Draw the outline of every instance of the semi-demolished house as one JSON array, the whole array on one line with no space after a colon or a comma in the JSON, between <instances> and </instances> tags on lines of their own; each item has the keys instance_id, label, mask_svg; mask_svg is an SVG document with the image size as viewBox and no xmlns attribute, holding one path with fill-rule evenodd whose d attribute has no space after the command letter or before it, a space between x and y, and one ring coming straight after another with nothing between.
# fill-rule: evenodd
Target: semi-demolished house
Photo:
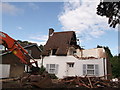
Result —
<instances>
[{"instance_id":1,"label":"semi-demolished house","mask_svg":"<svg viewBox=\"0 0 120 90\"><path fill-rule=\"evenodd\" d=\"M38 60L38 64L40 67L43 63L43 65L50 74L55 74L58 78L62 78L68 76L87 76L85 75L92 76L104 76L110 74L111 74L111 66L108 58L104 49L104 48L85 49L83 49L78 45L77 44L77 40L76 35L74 31L55 32L54 31L51 27L51 29L49 29L49 37L44 47L44 49L42 52L42 60L41 57L41 51L37 45L35 44L33 44L29 46L24 47L33 57L37 62ZM11 53L6 53L1 55L0 58L2 57L2 61L0 65L2 73L1 72L0 78L13 77L17 77L23 74L24 71L28 71L29 69L29 68L20 62L19 58L18 58L10 52ZM110 77L106 77L104 78L108 78Z\"/></svg>"},{"instance_id":2,"label":"semi-demolished house","mask_svg":"<svg viewBox=\"0 0 120 90\"><path fill-rule=\"evenodd\" d=\"M49 72L47 73L55 74L58 78L62 78L68 76L87 76L85 75L92 76L104 76L110 74L111 74L111 66L108 58L107 57L106 53L104 49L105 48L99 48L89 49L85 50L83 49L78 45L77 44L77 40L76 35L74 31L54 32L54 31L51 27L51 29L49 29L49 37L44 47L42 54L44 56L43 61L43 65L46 69ZM109 77L104 77L107 78Z\"/></svg>"},{"instance_id":3,"label":"semi-demolished house","mask_svg":"<svg viewBox=\"0 0 120 90\"><path fill-rule=\"evenodd\" d=\"M11 52L6 52L8 53L3 53L0 55L1 61L2 59L0 66L1 67L0 70L2 73L0 74L0 78L17 77L18 77L23 74L23 72L28 70L29 69L26 64L25 66L17 56L16 56ZM24 49L27 50L30 55L36 60L40 59L38 60L40 60L41 50L38 46L37 44L34 44L26 46L25 45Z\"/></svg>"}]
</instances>

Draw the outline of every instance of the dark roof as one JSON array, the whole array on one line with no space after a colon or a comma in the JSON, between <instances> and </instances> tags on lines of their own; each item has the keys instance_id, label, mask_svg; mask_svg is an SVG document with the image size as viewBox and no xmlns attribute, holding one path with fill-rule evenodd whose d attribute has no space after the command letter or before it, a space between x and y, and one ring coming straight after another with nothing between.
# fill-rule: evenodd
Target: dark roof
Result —
<instances>
[{"instance_id":1,"label":"dark roof","mask_svg":"<svg viewBox=\"0 0 120 90\"><path fill-rule=\"evenodd\" d=\"M56 54L57 55L67 55L67 51L70 46L77 46L76 37L76 35L74 31L65 31L63 32L54 32L49 38L45 46L44 45L43 55L49 55L49 51L55 49L57 49Z\"/></svg>"},{"instance_id":2,"label":"dark roof","mask_svg":"<svg viewBox=\"0 0 120 90\"><path fill-rule=\"evenodd\" d=\"M25 46L22 48L27 49L31 47L36 46L41 53L42 51L38 46L37 44L30 44L32 45ZM5 52L0 54L0 56L12 53L12 51L8 51L8 50Z\"/></svg>"},{"instance_id":3,"label":"dark roof","mask_svg":"<svg viewBox=\"0 0 120 90\"><path fill-rule=\"evenodd\" d=\"M36 46L41 53L43 51L40 49L36 43L34 44L32 44L24 47L24 49L30 48L31 47Z\"/></svg>"}]
</instances>

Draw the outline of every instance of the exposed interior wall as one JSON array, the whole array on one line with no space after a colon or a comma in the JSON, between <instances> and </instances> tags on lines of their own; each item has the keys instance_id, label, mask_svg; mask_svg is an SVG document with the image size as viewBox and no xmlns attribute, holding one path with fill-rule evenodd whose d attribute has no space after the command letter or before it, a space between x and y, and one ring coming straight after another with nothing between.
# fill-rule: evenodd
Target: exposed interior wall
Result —
<instances>
[{"instance_id":1,"label":"exposed interior wall","mask_svg":"<svg viewBox=\"0 0 120 90\"><path fill-rule=\"evenodd\" d=\"M105 50L102 48L96 48L94 49L90 49L80 50L78 51L77 49L77 56L80 57L91 57L100 58L104 58L105 56Z\"/></svg>"}]
</instances>

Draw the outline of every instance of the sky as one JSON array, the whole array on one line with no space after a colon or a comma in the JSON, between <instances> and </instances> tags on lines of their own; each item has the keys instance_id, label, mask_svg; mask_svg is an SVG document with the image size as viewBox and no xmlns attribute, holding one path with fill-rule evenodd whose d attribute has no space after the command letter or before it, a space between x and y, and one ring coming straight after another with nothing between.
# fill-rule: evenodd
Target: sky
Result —
<instances>
[{"instance_id":1,"label":"sky","mask_svg":"<svg viewBox=\"0 0 120 90\"><path fill-rule=\"evenodd\" d=\"M82 47L86 49L96 48L98 46L96 45L107 46L110 48L112 54L114 55L118 54L118 27L114 28L109 27L107 20L109 20L105 17L97 16L96 12L96 8L99 3L99 0L67 0L64 2L28 2L3 2L2 5L2 24L0 27L0 31L3 31L16 40L28 41L34 43L45 45L46 42L48 38L48 32L49 28L53 28L55 32L70 31L75 31L76 33L77 38L79 39L78 44Z\"/></svg>"}]
</instances>

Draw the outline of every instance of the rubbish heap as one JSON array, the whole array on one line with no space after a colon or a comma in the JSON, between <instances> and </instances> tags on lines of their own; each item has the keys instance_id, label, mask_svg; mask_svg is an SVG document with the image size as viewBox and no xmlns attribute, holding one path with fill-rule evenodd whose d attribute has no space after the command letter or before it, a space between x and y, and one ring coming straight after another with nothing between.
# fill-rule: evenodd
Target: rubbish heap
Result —
<instances>
[{"instance_id":1,"label":"rubbish heap","mask_svg":"<svg viewBox=\"0 0 120 90\"><path fill-rule=\"evenodd\" d=\"M109 79L105 79L102 77L87 77L89 76L82 77L77 76L73 77L67 77L63 79L61 79L60 83L61 83L67 86L67 88L78 88L76 87L83 88L120 88L120 81L118 82L113 82L113 81Z\"/></svg>"}]
</instances>

